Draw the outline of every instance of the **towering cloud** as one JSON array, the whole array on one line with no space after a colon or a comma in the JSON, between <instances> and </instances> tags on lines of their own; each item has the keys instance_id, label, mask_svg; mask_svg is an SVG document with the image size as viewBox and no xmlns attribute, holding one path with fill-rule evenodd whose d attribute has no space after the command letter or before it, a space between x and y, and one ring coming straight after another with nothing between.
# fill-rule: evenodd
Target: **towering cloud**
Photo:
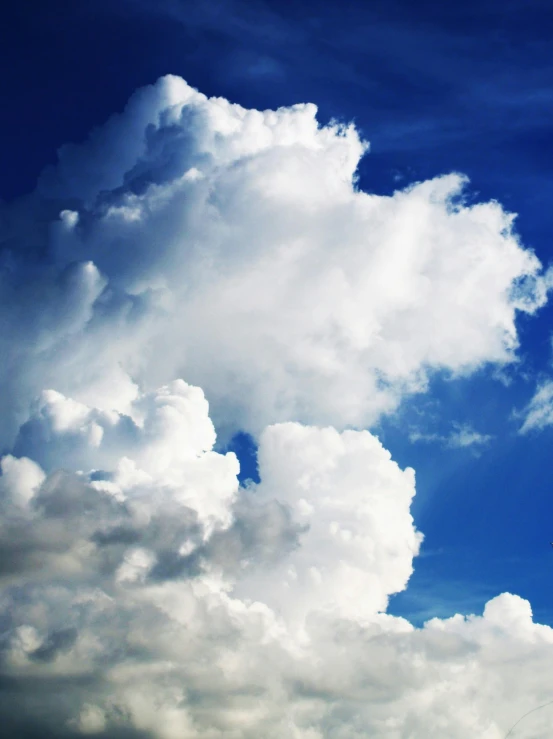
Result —
<instances>
[{"instance_id":1,"label":"towering cloud","mask_svg":"<svg viewBox=\"0 0 553 739\"><path fill-rule=\"evenodd\" d=\"M261 112L206 97L173 76L135 94L124 111L78 146L67 146L30 197L4 207L2 224L0 349L7 360L0 369L2 445L0 488L0 719L10 736L178 739L333 739L423 737L500 739L516 718L552 694L553 630L533 622L529 603L506 593L487 603L483 615L432 620L421 629L387 613L389 596L406 588L422 539L409 512L416 485L413 470L401 470L367 427L411 393L423 391L432 372L468 373L488 363L504 364L516 358L516 311L535 312L546 300L547 285L536 257L517 242L510 217L495 203L469 205L463 198L464 179L456 174L417 184L390 197L366 194L356 187L355 170L366 147L353 127L318 126L313 105ZM215 451L215 429L251 431L259 443L260 483L238 486L238 459ZM534 735L545 736L546 714L534 714Z\"/></svg>"},{"instance_id":2,"label":"towering cloud","mask_svg":"<svg viewBox=\"0 0 553 739\"><path fill-rule=\"evenodd\" d=\"M395 408L404 394L424 390L430 371L466 373L485 364L511 362L517 346L516 311L534 312L544 302L546 289L536 256L521 247L512 231L512 218L496 203L466 204L463 198L464 178L454 174L412 186L389 197L366 194L355 187L355 170L366 147L352 126L318 126L313 105L261 112L204 96L173 76L135 94L124 112L93 133L85 144L61 148L59 165L43 174L36 194L7 208L4 219L2 352L12 358L3 371L4 440L10 444L32 401L46 386L99 408L126 410L140 388L149 391L180 376L204 388L219 428L241 428L257 434L268 422L289 421L364 427Z\"/></svg>"}]
</instances>

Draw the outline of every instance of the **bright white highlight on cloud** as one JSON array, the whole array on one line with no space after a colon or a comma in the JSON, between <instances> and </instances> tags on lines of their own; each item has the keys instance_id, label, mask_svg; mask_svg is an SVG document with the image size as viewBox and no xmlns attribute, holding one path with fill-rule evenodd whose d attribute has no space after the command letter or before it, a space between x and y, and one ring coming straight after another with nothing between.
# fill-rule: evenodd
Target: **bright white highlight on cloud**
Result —
<instances>
[{"instance_id":1,"label":"bright white highlight on cloud","mask_svg":"<svg viewBox=\"0 0 553 739\"><path fill-rule=\"evenodd\" d=\"M534 312L545 300L547 287L535 255L521 247L512 231L512 218L496 203L464 204L462 176L450 175L412 186L388 198L356 190L354 173L365 148L354 127L318 126L313 104L262 112L203 96L177 77L168 77L134 95L124 112L93 133L87 142L62 148L58 166L44 173L38 191L27 201L6 210L4 242L19 240L4 269L3 346L13 357L1 380L9 390L2 402L8 440L26 416L29 402L48 386L89 405L126 412L139 387L149 391L180 375L204 388L217 426L258 432L268 423L291 420L325 425L365 427L396 407L403 395L424 390L430 372L466 373L486 364L512 362L517 346L516 311ZM33 272L27 269L29 258L43 253Z\"/></svg>"},{"instance_id":2,"label":"bright white highlight on cloud","mask_svg":"<svg viewBox=\"0 0 553 739\"><path fill-rule=\"evenodd\" d=\"M265 592L263 599L278 610L286 609L297 619L315 608L343 617L362 621L387 608L387 595L404 589L412 570L412 558L418 551L422 537L415 532L409 510L410 503L415 491L413 470L401 471L376 438L367 432L346 431L340 434L332 428L317 429L290 423L269 427L262 434L258 459L262 481L252 496L257 501L278 500L287 506L303 530L301 544L279 568L274 569L268 583L265 571L256 575L251 583L241 585L240 593L255 599Z\"/></svg>"},{"instance_id":3,"label":"bright white highlight on cloud","mask_svg":"<svg viewBox=\"0 0 553 739\"><path fill-rule=\"evenodd\" d=\"M503 594L488 603L483 615L431 620L422 630L386 612L390 596L406 588L422 539L410 514L415 472L400 469L375 436L365 429L409 394L424 391L432 372L463 373L517 359L516 312L534 313L545 301L549 283L534 255L521 246L512 231L512 218L496 203L469 205L463 201L464 178L451 174L384 197L358 191L354 174L365 147L354 127L318 126L313 105L261 112L205 97L174 76L135 93L124 112L93 133L83 145L63 147L58 165L43 174L35 194L4 208L2 223L0 369L2 428L0 551L0 715L12 736L121 739L385 739L502 738L515 719L552 695L553 630L533 622L530 604L515 595ZM239 487L237 457L214 452L215 428L249 430L258 438L260 484ZM468 427L457 427L447 442L454 446L482 445L488 439ZM535 736L546 737L550 722L538 713L530 719Z\"/></svg>"}]
</instances>

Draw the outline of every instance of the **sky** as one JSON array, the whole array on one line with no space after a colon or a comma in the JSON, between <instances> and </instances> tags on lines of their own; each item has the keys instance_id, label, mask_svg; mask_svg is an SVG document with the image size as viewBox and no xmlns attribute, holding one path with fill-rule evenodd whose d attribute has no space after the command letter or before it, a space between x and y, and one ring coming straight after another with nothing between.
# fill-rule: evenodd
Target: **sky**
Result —
<instances>
[{"instance_id":1,"label":"sky","mask_svg":"<svg viewBox=\"0 0 553 739\"><path fill-rule=\"evenodd\" d=\"M24 1L8 5L0 29L2 115L0 119L0 345L4 362L0 370L0 716L11 737L130 739L373 739L503 738L520 718L511 736L546 739L553 716L553 595L553 507L550 454L553 435L551 116L553 111L552 10L544 0L500 2L300 2L143 0Z\"/></svg>"}]
</instances>

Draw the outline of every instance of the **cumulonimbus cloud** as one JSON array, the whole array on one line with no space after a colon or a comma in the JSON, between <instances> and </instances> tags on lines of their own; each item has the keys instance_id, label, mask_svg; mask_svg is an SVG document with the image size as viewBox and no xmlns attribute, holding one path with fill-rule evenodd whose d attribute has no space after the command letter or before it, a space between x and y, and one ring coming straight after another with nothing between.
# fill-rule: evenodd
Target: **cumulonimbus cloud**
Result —
<instances>
[{"instance_id":1,"label":"cumulonimbus cloud","mask_svg":"<svg viewBox=\"0 0 553 739\"><path fill-rule=\"evenodd\" d=\"M4 219L3 354L12 358L3 375L5 436L16 433L32 399L48 386L98 408L125 410L140 389L150 391L180 375L205 389L217 427L260 432L265 425L281 420L364 428L395 407L404 395L424 389L430 372L466 373L489 363L507 363L516 357L516 311L534 312L545 300L547 286L536 257L520 245L512 229L513 217L494 202L469 205L463 199L464 178L455 174L416 184L389 197L365 193L356 188L355 171L366 147L353 126L317 125L315 105L300 105L275 111L246 110L223 99L208 99L175 76L135 93L124 112L94 132L85 143L61 148L59 165L45 172L33 197L7 207Z\"/></svg>"},{"instance_id":2,"label":"cumulonimbus cloud","mask_svg":"<svg viewBox=\"0 0 553 739\"><path fill-rule=\"evenodd\" d=\"M184 739L353 739L357 737L500 738L517 717L549 696L553 630L533 622L530 604L515 595L503 594L488 603L482 615L430 621L422 630L386 612L389 596L406 588L422 538L409 512L416 485L413 470L401 470L367 427L409 394L423 390L432 372L467 373L488 363L505 364L517 356L516 312L533 313L545 302L548 284L537 258L517 241L510 216L496 203L469 204L463 200L464 178L454 174L415 185L388 197L366 194L356 187L355 170L366 148L353 126L318 126L314 105L260 112L205 97L174 76L135 94L125 110L79 145L62 148L57 166L44 173L34 194L3 209L0 349L7 360L0 369L2 428L0 555L0 715L13 736ZM206 396L217 428L250 430L258 440L260 483L239 487L236 456L217 452ZM545 737L542 714L535 715L534 731Z\"/></svg>"}]
</instances>

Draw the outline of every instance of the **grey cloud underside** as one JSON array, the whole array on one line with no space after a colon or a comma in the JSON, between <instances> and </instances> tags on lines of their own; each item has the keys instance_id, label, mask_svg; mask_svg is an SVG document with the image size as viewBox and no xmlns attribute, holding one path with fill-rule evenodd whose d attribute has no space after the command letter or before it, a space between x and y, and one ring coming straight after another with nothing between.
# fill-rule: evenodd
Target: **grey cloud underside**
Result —
<instances>
[{"instance_id":1,"label":"grey cloud underside","mask_svg":"<svg viewBox=\"0 0 553 739\"><path fill-rule=\"evenodd\" d=\"M52 567L56 557L64 558L72 551L79 560L78 576L82 578L86 569L92 579L114 573L122 563L129 548L143 546L156 555L147 576L157 581L175 578L194 577L203 572L205 563L215 564L225 571L231 572L246 565L261 568L269 566L298 545L301 533L307 529L293 520L289 508L274 499L261 504L252 495L245 492L232 508L232 524L206 539L205 528L198 519L196 511L174 501L163 489L145 490L146 495L156 494L156 504L147 521L141 521L131 505L91 486L85 476L56 470L41 485L28 510L18 510L6 504L0 526L0 578L36 574L44 567ZM94 482L104 481L108 475L95 472L87 476ZM178 554L184 543L190 551L186 555Z\"/></svg>"},{"instance_id":2,"label":"grey cloud underside","mask_svg":"<svg viewBox=\"0 0 553 739\"><path fill-rule=\"evenodd\" d=\"M51 438L75 435L81 442L79 456L94 472L44 471L25 457L2 459L2 538L8 552L17 544L26 556L16 563L6 559L0 602L1 648L0 710L14 736L31 736L42 727L43 736L156 737L308 737L444 737L486 736L495 739L529 697L520 695L520 680L537 701L549 687L553 631L532 622L529 603L507 593L488 603L484 616L431 621L419 631L402 619L384 614L389 594L405 588L420 541L408 509L415 488L412 470L401 471L372 434L283 424L266 428L259 442L260 483L241 490L236 483L236 461L210 451L214 438L201 393L181 382L136 401L135 406L149 409L135 436L120 438L116 466L101 471L97 462L107 461L100 434L90 431L98 420L117 428L118 414L109 417L51 393L33 418L46 418ZM199 487L224 504L213 508L194 494ZM172 440L174 457L160 459Z\"/></svg>"},{"instance_id":3,"label":"grey cloud underside","mask_svg":"<svg viewBox=\"0 0 553 739\"><path fill-rule=\"evenodd\" d=\"M413 392L423 392L434 370L454 376L516 360L518 313L535 313L546 301L550 277L512 231L513 218L496 203L465 204L462 176L449 175L382 197L358 191L354 172L366 148L353 127L319 127L311 104L262 113L205 97L176 77L168 77L134 95L126 108L79 145L66 146L28 198L3 207L0 312L2 447L0 494L0 715L9 736L187 739L401 739L405 737L501 739L511 722L551 691L552 629L533 622L530 604L515 595L502 594L487 604L483 615L429 621L422 630L386 613L390 596L406 588L422 540L409 511L415 488L414 471L400 469L374 435L364 430ZM216 433L209 412L224 432L240 427L255 434L261 482L239 487L237 457L214 451ZM467 445L488 441L466 426L450 442ZM547 737L546 720L536 715L532 729L536 737Z\"/></svg>"}]
</instances>

